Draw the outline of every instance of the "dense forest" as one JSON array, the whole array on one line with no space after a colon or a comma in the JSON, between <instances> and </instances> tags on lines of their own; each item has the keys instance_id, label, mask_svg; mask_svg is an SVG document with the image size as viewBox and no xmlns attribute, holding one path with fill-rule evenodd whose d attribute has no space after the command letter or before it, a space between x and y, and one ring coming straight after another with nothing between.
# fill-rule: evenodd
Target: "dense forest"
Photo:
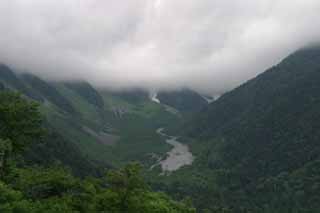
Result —
<instances>
[{"instance_id":1,"label":"dense forest","mask_svg":"<svg viewBox=\"0 0 320 213\"><path fill-rule=\"evenodd\" d=\"M152 192L143 179L140 173L140 165L136 163L132 163L121 169L113 170L101 171L101 177L78 177L73 175L69 169L57 162L47 166L27 165L24 161L22 156L26 149L33 144L39 144L45 142L48 131L43 124L43 119L39 111L38 104L24 98L18 94L2 90L0 93L0 153L0 212L23 212L27 213L36 212L40 213L45 212L50 212L54 213L63 212L111 212L115 213L130 212L134 213L149 212L187 213L195 212L188 201L178 202L171 200L166 194L159 192ZM55 140L59 141L59 137Z\"/></svg>"},{"instance_id":2,"label":"dense forest","mask_svg":"<svg viewBox=\"0 0 320 213\"><path fill-rule=\"evenodd\" d=\"M271 212L275 213L294 212L320 212L320 194L319 190L320 176L320 57L320 47L313 47L299 50L262 74L226 94L205 108L190 121L185 124L181 134L187 138L197 158L191 168L186 168L172 175L165 181L158 179L153 182L158 187L169 191L178 197L186 194L193 197L195 203L199 210L206 209L229 212Z\"/></svg>"}]
</instances>

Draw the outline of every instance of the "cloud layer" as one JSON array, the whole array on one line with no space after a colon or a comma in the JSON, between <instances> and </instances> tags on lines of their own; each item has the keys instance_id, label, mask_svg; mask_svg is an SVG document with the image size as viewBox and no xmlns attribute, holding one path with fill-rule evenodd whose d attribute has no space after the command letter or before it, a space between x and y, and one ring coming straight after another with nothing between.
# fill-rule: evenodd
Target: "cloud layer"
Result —
<instances>
[{"instance_id":1,"label":"cloud layer","mask_svg":"<svg viewBox=\"0 0 320 213\"><path fill-rule=\"evenodd\" d=\"M47 78L58 79L84 79L99 86L115 88L142 87L154 90L187 87L203 92L214 94L228 90L255 76L279 61L291 52L311 42L320 41L320 0L314 0L186 0L87 0L83 1L75 0L60 1L52 0L7 0L0 2L0 61L20 70L26 70Z\"/></svg>"}]
</instances>

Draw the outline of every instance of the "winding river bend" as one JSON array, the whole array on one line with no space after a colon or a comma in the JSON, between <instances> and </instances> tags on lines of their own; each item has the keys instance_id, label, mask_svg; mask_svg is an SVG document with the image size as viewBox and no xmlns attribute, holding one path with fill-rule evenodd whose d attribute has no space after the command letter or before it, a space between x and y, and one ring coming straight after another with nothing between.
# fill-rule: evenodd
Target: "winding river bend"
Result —
<instances>
[{"instance_id":1,"label":"winding river bend","mask_svg":"<svg viewBox=\"0 0 320 213\"><path fill-rule=\"evenodd\" d=\"M178 139L178 137L166 135L163 131L165 129L161 128L160 127L157 131L158 134L162 136L167 138L165 142L169 144L174 147L168 152L166 158L159 161L156 165L160 164L162 169L163 173L168 172L176 171L177 170L183 166L192 164L194 160L194 157L190 151L188 146L179 142L177 139Z\"/></svg>"}]
</instances>

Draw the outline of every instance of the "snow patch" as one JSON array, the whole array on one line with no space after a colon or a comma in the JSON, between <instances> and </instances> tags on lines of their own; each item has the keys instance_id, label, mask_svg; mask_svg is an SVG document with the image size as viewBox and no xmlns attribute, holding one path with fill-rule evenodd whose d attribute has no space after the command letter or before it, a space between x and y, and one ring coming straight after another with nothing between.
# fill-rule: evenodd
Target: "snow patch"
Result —
<instances>
[{"instance_id":1,"label":"snow patch","mask_svg":"<svg viewBox=\"0 0 320 213\"><path fill-rule=\"evenodd\" d=\"M154 102L158 103L159 105L161 103L159 99L157 97L157 93L155 92L150 94L150 99Z\"/></svg>"},{"instance_id":2,"label":"snow patch","mask_svg":"<svg viewBox=\"0 0 320 213\"><path fill-rule=\"evenodd\" d=\"M215 101L219 98L220 98L221 95L220 95L209 96L201 95L203 99L205 99L209 104Z\"/></svg>"}]
</instances>

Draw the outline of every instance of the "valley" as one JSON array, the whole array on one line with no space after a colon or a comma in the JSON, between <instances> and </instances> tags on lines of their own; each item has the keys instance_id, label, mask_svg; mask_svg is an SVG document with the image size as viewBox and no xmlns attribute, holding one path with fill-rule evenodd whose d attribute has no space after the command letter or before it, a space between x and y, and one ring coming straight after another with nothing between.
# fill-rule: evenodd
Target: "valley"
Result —
<instances>
[{"instance_id":1,"label":"valley","mask_svg":"<svg viewBox=\"0 0 320 213\"><path fill-rule=\"evenodd\" d=\"M259 0L214 0L189 1L177 0L84 0L55 1L51 0L5 0L0 3L0 213L320 213L320 0Z\"/></svg>"},{"instance_id":2,"label":"valley","mask_svg":"<svg viewBox=\"0 0 320 213\"><path fill-rule=\"evenodd\" d=\"M139 162L142 166L143 176L153 190L169 193L176 201L188 196L199 212L273 212L277 213L288 212L316 212L320 207L314 200L319 199L318 189L320 152L319 147L319 92L320 48L315 47L297 51L269 70L220 97L214 101L187 89L171 92L150 93L140 89L133 89L129 91L110 91L102 88L97 89L86 82L47 82L34 75L17 74L5 65L0 65L0 88L21 93L25 99L35 101L39 106L41 114L45 119L45 125L52 131L42 144L35 144L25 154L25 161L32 165L51 165L59 161L75 174L81 176L100 176L102 171L112 168L120 168L131 162Z\"/></svg>"},{"instance_id":3,"label":"valley","mask_svg":"<svg viewBox=\"0 0 320 213\"><path fill-rule=\"evenodd\" d=\"M191 108L186 111L182 109L184 102L189 104L194 103L195 106L205 104L205 100L199 95L189 90L184 90L174 93L170 96L166 93L158 93L150 94L144 90L138 89L127 91L110 91L103 89L97 89L86 82L47 82L34 75L26 74L20 75L15 73L8 67L3 65L1 69L0 80L5 86L12 89L39 103L41 112L50 126L64 138L92 161L96 163L113 167L118 167L132 161L139 161L147 168L151 162L147 154L152 153L163 156L171 149L172 145L165 143L166 139L161 135L156 130L164 126L168 129L181 125L197 108ZM180 102L175 102L174 96L182 98ZM185 149L183 145L181 147Z\"/></svg>"}]
</instances>

